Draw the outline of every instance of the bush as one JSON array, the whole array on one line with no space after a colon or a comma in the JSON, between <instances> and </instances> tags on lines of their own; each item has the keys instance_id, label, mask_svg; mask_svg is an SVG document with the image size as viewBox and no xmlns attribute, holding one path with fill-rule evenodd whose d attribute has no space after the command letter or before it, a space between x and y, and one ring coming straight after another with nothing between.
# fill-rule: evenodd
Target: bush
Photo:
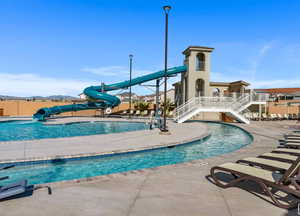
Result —
<instances>
[{"instance_id":1,"label":"bush","mask_svg":"<svg viewBox=\"0 0 300 216\"><path fill-rule=\"evenodd\" d=\"M150 103L146 102L135 102L134 104L134 108L137 110L142 110L140 111L148 110L150 105Z\"/></svg>"}]
</instances>

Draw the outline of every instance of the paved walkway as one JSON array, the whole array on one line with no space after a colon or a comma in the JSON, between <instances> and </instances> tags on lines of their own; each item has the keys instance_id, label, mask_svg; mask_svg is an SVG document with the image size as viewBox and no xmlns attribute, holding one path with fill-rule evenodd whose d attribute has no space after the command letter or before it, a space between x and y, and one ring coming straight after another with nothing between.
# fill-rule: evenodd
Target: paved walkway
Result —
<instances>
[{"instance_id":1,"label":"paved walkway","mask_svg":"<svg viewBox=\"0 0 300 216\"><path fill-rule=\"evenodd\" d=\"M172 133L171 135L160 135L158 129L150 130L144 130L119 133L85 136L72 137L49 139L32 140L24 141L20 141L0 142L0 162L18 160L53 159L53 158L72 157L76 155L85 156L100 154L106 154L131 151L154 148L179 144L201 139L209 134L208 129L205 124L198 123L180 124L180 125L171 121L167 123ZM108 121L143 121L145 120L111 119L93 118L89 117L79 118L64 118L51 120L46 124L58 124L85 121L99 121L103 120Z\"/></svg>"},{"instance_id":2,"label":"paved walkway","mask_svg":"<svg viewBox=\"0 0 300 216\"><path fill-rule=\"evenodd\" d=\"M41 190L35 192L33 196L8 201L0 203L0 208L1 216L23 215L28 216L40 215L73 216L77 215L84 216L100 215L145 216L186 216L258 216L262 215L279 216L297 215L297 210L289 211L281 209L258 197L259 196L265 197L259 193L260 191L256 184L247 183L243 183L238 187L223 189L216 186L207 180L207 176L211 167L229 161L235 161L243 157L254 156L269 151L277 146L277 139L281 138L281 135L288 132L287 125L292 123L283 122L255 122L250 125L244 125L238 124L254 134L254 140L253 144L232 153L211 158L193 161L187 163L172 165L137 171L109 175L100 177L97 181L58 185L53 185L53 195L47 195L46 191ZM245 190L247 189L257 194L255 195Z\"/></svg>"}]
</instances>

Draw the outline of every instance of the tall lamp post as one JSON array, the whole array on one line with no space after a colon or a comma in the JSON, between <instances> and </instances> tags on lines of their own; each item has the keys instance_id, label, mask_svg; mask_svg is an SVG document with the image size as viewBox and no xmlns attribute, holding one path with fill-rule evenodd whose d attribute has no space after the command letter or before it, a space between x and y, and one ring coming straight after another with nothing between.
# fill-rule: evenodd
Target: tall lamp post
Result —
<instances>
[{"instance_id":1,"label":"tall lamp post","mask_svg":"<svg viewBox=\"0 0 300 216\"><path fill-rule=\"evenodd\" d=\"M166 105L167 99L167 66L168 48L168 19L169 11L171 10L171 6L167 5L162 7L165 13L165 60L164 79L164 106L163 115L164 113L163 120L163 125L161 129L162 132L168 132L166 120L166 113L167 109Z\"/></svg>"},{"instance_id":2,"label":"tall lamp post","mask_svg":"<svg viewBox=\"0 0 300 216\"><path fill-rule=\"evenodd\" d=\"M130 53L129 58L130 73L129 86L129 116L131 119L131 106L132 102L131 95L132 95L131 88L132 72L132 63L133 55L131 54Z\"/></svg>"}]
</instances>

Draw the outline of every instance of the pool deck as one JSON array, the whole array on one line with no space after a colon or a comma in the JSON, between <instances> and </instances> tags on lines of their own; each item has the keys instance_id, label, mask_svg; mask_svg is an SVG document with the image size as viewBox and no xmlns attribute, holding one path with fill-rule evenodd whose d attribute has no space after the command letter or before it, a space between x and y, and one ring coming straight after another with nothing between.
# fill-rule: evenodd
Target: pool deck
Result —
<instances>
[{"instance_id":1,"label":"pool deck","mask_svg":"<svg viewBox=\"0 0 300 216\"><path fill-rule=\"evenodd\" d=\"M36 140L18 141L0 142L0 163L19 161L49 160L53 159L99 155L136 151L149 149L176 145L194 141L207 137L210 133L207 126L201 123L177 124L169 120L168 125L172 135L159 135L159 129L134 131L128 132L107 134L86 136L68 137L63 138L45 139ZM76 122L97 121L119 121L144 122L146 119L122 119L110 118L76 117L70 118L61 118L48 120L46 124L63 124Z\"/></svg>"},{"instance_id":2,"label":"pool deck","mask_svg":"<svg viewBox=\"0 0 300 216\"><path fill-rule=\"evenodd\" d=\"M259 187L255 184L248 182L243 182L239 186L226 189L219 188L207 179L211 167L226 162L232 162L245 157L256 156L265 152L269 152L276 147L283 134L289 132L287 126L297 123L294 121L272 121L268 122L254 122L249 125L236 124L252 133L255 141L250 145L234 152L220 156L179 164L103 176L97 178L97 180L75 183L52 184L53 194L49 196L45 190L37 190L32 196L1 202L0 207L1 215L5 216L20 215L47 215L68 216L81 215L138 216L155 216L159 215L168 216L222 216L258 216L263 215L282 216L297 215L297 210L286 210L276 207L262 198L269 199L262 195Z\"/></svg>"}]
</instances>

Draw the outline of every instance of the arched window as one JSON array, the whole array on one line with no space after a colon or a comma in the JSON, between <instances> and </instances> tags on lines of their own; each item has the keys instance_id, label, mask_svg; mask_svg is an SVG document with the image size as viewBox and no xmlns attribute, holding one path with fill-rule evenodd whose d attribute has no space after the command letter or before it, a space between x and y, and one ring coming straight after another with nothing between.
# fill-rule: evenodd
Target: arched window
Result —
<instances>
[{"instance_id":1,"label":"arched window","mask_svg":"<svg viewBox=\"0 0 300 216\"><path fill-rule=\"evenodd\" d=\"M196 57L196 71L204 71L205 69L205 54L201 53L198 53Z\"/></svg>"},{"instance_id":2,"label":"arched window","mask_svg":"<svg viewBox=\"0 0 300 216\"><path fill-rule=\"evenodd\" d=\"M213 97L219 97L220 95L220 89L218 88L214 88L213 91Z\"/></svg>"},{"instance_id":3,"label":"arched window","mask_svg":"<svg viewBox=\"0 0 300 216\"><path fill-rule=\"evenodd\" d=\"M197 97L206 95L204 93L204 80L202 79L197 79L195 85L195 96Z\"/></svg>"}]
</instances>

